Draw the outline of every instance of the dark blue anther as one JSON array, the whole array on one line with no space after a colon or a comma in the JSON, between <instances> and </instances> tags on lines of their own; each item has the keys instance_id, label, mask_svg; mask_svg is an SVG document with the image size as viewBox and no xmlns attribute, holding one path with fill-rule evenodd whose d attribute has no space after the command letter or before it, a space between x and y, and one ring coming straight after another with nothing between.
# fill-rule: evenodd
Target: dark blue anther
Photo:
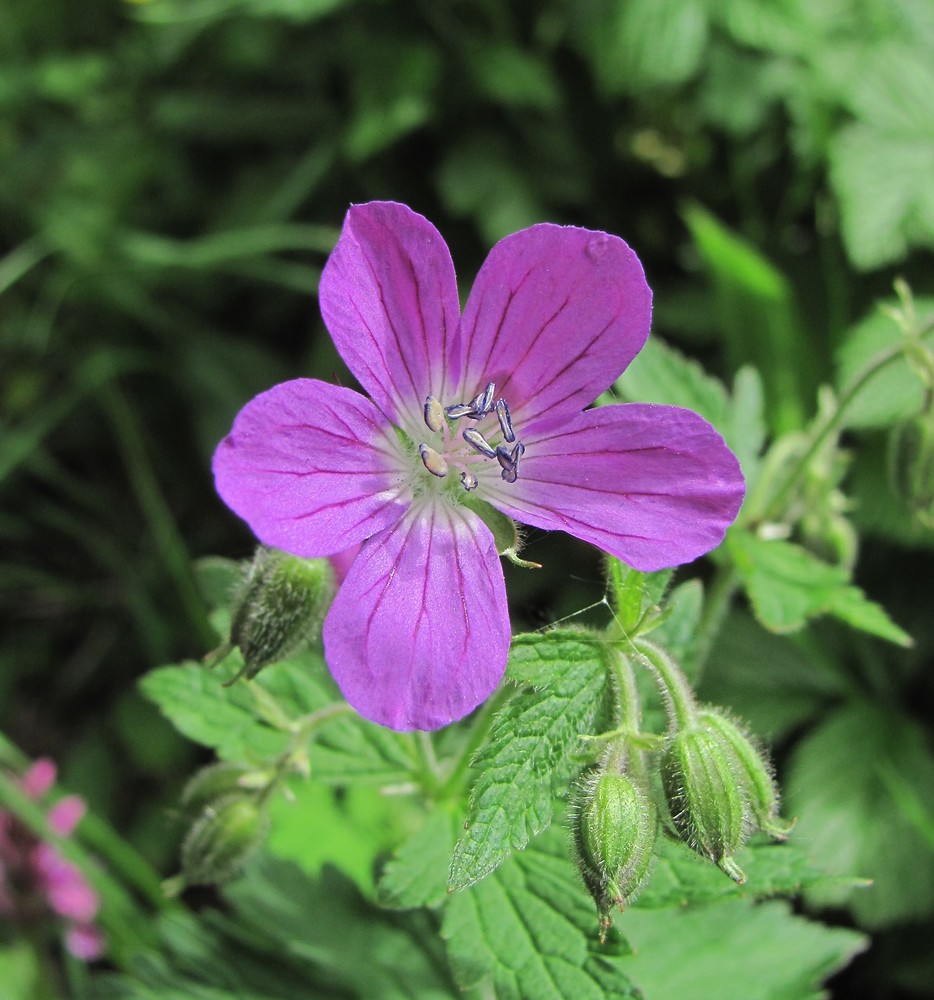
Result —
<instances>
[{"instance_id":1,"label":"dark blue anther","mask_svg":"<svg viewBox=\"0 0 934 1000\"><path fill-rule=\"evenodd\" d=\"M466 491L471 491L477 488L478 482L477 477L465 470L460 475L460 481Z\"/></svg>"},{"instance_id":2,"label":"dark blue anther","mask_svg":"<svg viewBox=\"0 0 934 1000\"><path fill-rule=\"evenodd\" d=\"M473 415L474 411L470 404L458 403L445 407L444 411L448 418L453 419L458 419L465 416Z\"/></svg>"},{"instance_id":3,"label":"dark blue anther","mask_svg":"<svg viewBox=\"0 0 934 1000\"><path fill-rule=\"evenodd\" d=\"M468 444L481 454L489 458L497 457L497 449L495 449L488 443L480 432L472 428L463 431L462 437Z\"/></svg>"},{"instance_id":4,"label":"dark blue anther","mask_svg":"<svg viewBox=\"0 0 934 1000\"><path fill-rule=\"evenodd\" d=\"M485 389L471 400L470 405L472 412L467 415L473 419L478 419L484 416L493 409L493 399L495 392L495 383L489 382Z\"/></svg>"},{"instance_id":5,"label":"dark blue anther","mask_svg":"<svg viewBox=\"0 0 934 1000\"><path fill-rule=\"evenodd\" d=\"M510 443L515 442L515 435L508 405L505 399L501 398L495 402L495 408L498 420L505 440Z\"/></svg>"}]
</instances>

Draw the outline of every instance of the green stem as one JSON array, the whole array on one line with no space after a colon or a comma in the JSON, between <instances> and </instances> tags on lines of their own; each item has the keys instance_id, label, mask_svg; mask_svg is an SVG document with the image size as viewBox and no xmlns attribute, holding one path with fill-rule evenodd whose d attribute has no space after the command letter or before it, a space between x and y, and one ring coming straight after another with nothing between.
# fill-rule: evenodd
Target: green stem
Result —
<instances>
[{"instance_id":1,"label":"green stem","mask_svg":"<svg viewBox=\"0 0 934 1000\"><path fill-rule=\"evenodd\" d=\"M413 744L417 766L417 778L419 786L430 797L434 797L441 784L439 764L430 733L424 732L415 732L413 736Z\"/></svg>"},{"instance_id":2,"label":"green stem","mask_svg":"<svg viewBox=\"0 0 934 1000\"><path fill-rule=\"evenodd\" d=\"M876 357L849 386L840 397L834 410L816 431L809 446L788 473L784 481L766 504L765 508L756 520L769 520L777 516L786 497L805 475L812 461L828 437L837 430L847 409L853 400L870 380L882 370L905 354L905 343L899 343ZM934 328L934 319L928 321L916 332L918 340Z\"/></svg>"},{"instance_id":3,"label":"green stem","mask_svg":"<svg viewBox=\"0 0 934 1000\"><path fill-rule=\"evenodd\" d=\"M630 661L626 655L613 644L607 644L606 662L610 674L614 697L614 714L613 725L621 731L638 732L641 726L641 709L636 681Z\"/></svg>"},{"instance_id":4,"label":"green stem","mask_svg":"<svg viewBox=\"0 0 934 1000\"><path fill-rule=\"evenodd\" d=\"M692 728L696 721L697 710L695 698L691 687L680 668L666 652L648 640L639 638L632 641L633 645L642 661L647 665L657 679L669 709L670 727L674 732Z\"/></svg>"},{"instance_id":5,"label":"green stem","mask_svg":"<svg viewBox=\"0 0 934 1000\"><path fill-rule=\"evenodd\" d=\"M205 646L215 645L216 636L207 619L206 609L197 588L191 568L191 560L147 456L139 420L116 383L112 382L102 388L101 396L119 446L130 481L153 538L155 550L161 553L167 573L173 582L178 596L190 622Z\"/></svg>"},{"instance_id":6,"label":"green stem","mask_svg":"<svg viewBox=\"0 0 934 1000\"><path fill-rule=\"evenodd\" d=\"M695 680L699 680L716 636L729 610L733 596L738 586L738 577L734 565L729 562L722 562L718 566L710 583L705 589L703 606L695 634L693 659Z\"/></svg>"},{"instance_id":7,"label":"green stem","mask_svg":"<svg viewBox=\"0 0 934 1000\"><path fill-rule=\"evenodd\" d=\"M512 695L514 688L502 682L495 692L482 706L477 713L465 744L447 777L437 790L439 799L450 796L458 791L474 755L488 735L495 713L506 700Z\"/></svg>"}]
</instances>

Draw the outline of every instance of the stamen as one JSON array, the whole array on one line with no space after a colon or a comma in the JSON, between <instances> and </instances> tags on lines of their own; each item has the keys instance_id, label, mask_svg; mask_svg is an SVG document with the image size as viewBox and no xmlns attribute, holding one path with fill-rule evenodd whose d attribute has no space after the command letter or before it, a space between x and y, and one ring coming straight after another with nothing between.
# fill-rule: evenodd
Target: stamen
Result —
<instances>
[{"instance_id":1,"label":"stamen","mask_svg":"<svg viewBox=\"0 0 934 1000\"><path fill-rule=\"evenodd\" d=\"M493 397L495 393L495 383L489 382L484 391L475 396L469 404L473 412L467 415L474 419L478 419L490 412L493 408Z\"/></svg>"},{"instance_id":2,"label":"stamen","mask_svg":"<svg viewBox=\"0 0 934 1000\"><path fill-rule=\"evenodd\" d=\"M445 407L444 411L447 417L451 419L456 419L473 414L473 409L470 404L458 403Z\"/></svg>"},{"instance_id":3,"label":"stamen","mask_svg":"<svg viewBox=\"0 0 934 1000\"><path fill-rule=\"evenodd\" d=\"M424 443L419 444L419 453L422 461L428 471L440 479L448 475L449 467L445 458L438 452Z\"/></svg>"},{"instance_id":4,"label":"stamen","mask_svg":"<svg viewBox=\"0 0 934 1000\"><path fill-rule=\"evenodd\" d=\"M495 455L501 467L501 478L508 483L516 483L518 476L518 463L525 451L524 445L520 442L517 442L511 453L505 446L500 445L496 448Z\"/></svg>"},{"instance_id":5,"label":"stamen","mask_svg":"<svg viewBox=\"0 0 934 1000\"><path fill-rule=\"evenodd\" d=\"M497 450L488 443L480 432L471 428L463 431L462 438L477 451L481 454L489 458L497 457Z\"/></svg>"},{"instance_id":6,"label":"stamen","mask_svg":"<svg viewBox=\"0 0 934 1000\"><path fill-rule=\"evenodd\" d=\"M477 488L478 484L478 480L476 476L465 470L460 473L460 481L465 490L469 492Z\"/></svg>"},{"instance_id":7,"label":"stamen","mask_svg":"<svg viewBox=\"0 0 934 1000\"><path fill-rule=\"evenodd\" d=\"M444 416L445 412L438 400L434 397L429 395L426 399L424 409L424 419L427 426L432 432L439 432L443 430L445 425Z\"/></svg>"},{"instance_id":8,"label":"stamen","mask_svg":"<svg viewBox=\"0 0 934 1000\"><path fill-rule=\"evenodd\" d=\"M508 405L505 399L501 398L495 402L495 408L498 420L504 437L507 442L511 443L515 441L515 434Z\"/></svg>"}]
</instances>

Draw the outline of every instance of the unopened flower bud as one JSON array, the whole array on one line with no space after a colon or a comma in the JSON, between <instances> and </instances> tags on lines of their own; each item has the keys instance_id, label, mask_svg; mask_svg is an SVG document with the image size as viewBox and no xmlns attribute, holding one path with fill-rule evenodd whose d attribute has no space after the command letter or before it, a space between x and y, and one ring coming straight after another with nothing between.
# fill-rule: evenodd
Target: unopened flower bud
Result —
<instances>
[{"instance_id":1,"label":"unopened flower bud","mask_svg":"<svg viewBox=\"0 0 934 1000\"><path fill-rule=\"evenodd\" d=\"M267 817L257 796L234 794L207 806L191 828L182 845L182 872L186 885L218 884L228 881L237 875L264 839L267 826Z\"/></svg>"},{"instance_id":2,"label":"unopened flower bud","mask_svg":"<svg viewBox=\"0 0 934 1000\"><path fill-rule=\"evenodd\" d=\"M241 764L230 762L218 762L199 769L189 780L181 793L181 804L188 815L198 816L205 808L226 797L247 791L260 789L271 781L272 775Z\"/></svg>"},{"instance_id":3,"label":"unopened flower bud","mask_svg":"<svg viewBox=\"0 0 934 1000\"><path fill-rule=\"evenodd\" d=\"M609 912L614 905L623 908L641 887L649 870L657 834L656 816L648 793L627 775L620 773L602 773L587 780L581 787L579 804L574 817L573 832L579 870L598 908L602 935L610 925Z\"/></svg>"},{"instance_id":4,"label":"unopened flower bud","mask_svg":"<svg viewBox=\"0 0 934 1000\"><path fill-rule=\"evenodd\" d=\"M240 648L245 664L241 674L251 679L266 665L284 659L306 647L317 637L335 592L334 573L328 559L305 559L265 546L260 546L249 569L234 610L231 628L231 643Z\"/></svg>"},{"instance_id":5,"label":"unopened flower bud","mask_svg":"<svg viewBox=\"0 0 934 1000\"><path fill-rule=\"evenodd\" d=\"M710 859L737 883L745 882L745 875L732 858L740 850L748 833L744 790L741 778L734 770L733 756L719 734L709 729L695 727L677 732L661 760L661 777L673 824L680 838L699 854Z\"/></svg>"},{"instance_id":6,"label":"unopened flower bud","mask_svg":"<svg viewBox=\"0 0 934 1000\"><path fill-rule=\"evenodd\" d=\"M699 723L718 735L731 754L735 771L743 780L750 834L759 830L778 840L786 840L793 824L781 819L778 814L780 797L773 770L766 754L739 725L717 709L704 709L698 716Z\"/></svg>"},{"instance_id":7,"label":"unopened flower bud","mask_svg":"<svg viewBox=\"0 0 934 1000\"><path fill-rule=\"evenodd\" d=\"M893 490L909 510L925 523L934 524L934 407L930 407L897 425L893 430L889 442L889 469Z\"/></svg>"}]
</instances>

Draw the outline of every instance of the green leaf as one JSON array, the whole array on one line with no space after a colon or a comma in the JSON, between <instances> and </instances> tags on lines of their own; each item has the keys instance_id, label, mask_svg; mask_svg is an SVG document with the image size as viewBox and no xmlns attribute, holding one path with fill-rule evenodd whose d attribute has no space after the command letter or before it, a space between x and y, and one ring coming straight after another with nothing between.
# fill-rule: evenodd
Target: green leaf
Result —
<instances>
[{"instance_id":1,"label":"green leaf","mask_svg":"<svg viewBox=\"0 0 934 1000\"><path fill-rule=\"evenodd\" d=\"M460 989L479 988L484 996L514 1000L533 997L537 1000L620 1000L637 996L621 970L620 952L626 949L617 932L612 932L608 944L602 949L597 940L598 922L596 911L567 855L566 839L559 830L552 830L515 855L485 881L449 898L441 935L447 939L450 962Z\"/></svg>"},{"instance_id":2,"label":"green leaf","mask_svg":"<svg viewBox=\"0 0 934 1000\"><path fill-rule=\"evenodd\" d=\"M927 51L903 42L889 42L868 49L859 66L855 68L845 95L859 120L840 129L830 148L830 178L840 203L844 241L852 262L861 269L875 268L902 259L913 246L934 246L934 115L929 95L934 89L934 74Z\"/></svg>"},{"instance_id":3,"label":"green leaf","mask_svg":"<svg viewBox=\"0 0 934 1000\"><path fill-rule=\"evenodd\" d=\"M331 865L349 878L369 897L374 894L374 877L377 859L385 856L405 834L408 820L417 821L411 816L417 807L412 800L383 795L378 789L354 784L338 792L312 778L293 777L288 781L287 794L271 797L269 805L270 832L267 841L267 850L278 858L297 863L309 876L317 876L325 865ZM439 866L439 879L444 884L452 839Z\"/></svg>"},{"instance_id":4,"label":"green leaf","mask_svg":"<svg viewBox=\"0 0 934 1000\"><path fill-rule=\"evenodd\" d=\"M736 531L728 535L727 544L748 592L756 616L765 627L779 633L792 632L804 627L809 618L825 614L834 615L856 628L906 647L912 644L911 637L894 623L882 607L867 599L861 590L850 582L846 568L824 563L799 545L781 540L764 540L747 532Z\"/></svg>"},{"instance_id":5,"label":"green leaf","mask_svg":"<svg viewBox=\"0 0 934 1000\"><path fill-rule=\"evenodd\" d=\"M261 942L271 953L306 964L309 985L298 1000L319 996L315 984L327 985L327 996L350 996L376 1000L451 1000L456 988L448 972L434 921L424 913L385 913L366 901L351 883L329 867L312 880L295 865L260 856L259 863L250 866L244 876L224 890L249 941Z\"/></svg>"},{"instance_id":6,"label":"green leaf","mask_svg":"<svg viewBox=\"0 0 934 1000\"><path fill-rule=\"evenodd\" d=\"M195 662L157 668L140 681L142 692L158 705L175 727L191 740L213 749L221 759L261 764L271 762L285 751L291 739L291 723L338 700L336 688L327 674L320 653L313 650L268 667L254 679L224 687L224 682L233 678L243 665L236 649L212 671ZM406 741L400 735L351 715L332 718L318 733L308 752L309 766L316 779L337 785L352 780L385 785L407 781L412 767Z\"/></svg>"},{"instance_id":7,"label":"green leaf","mask_svg":"<svg viewBox=\"0 0 934 1000\"><path fill-rule=\"evenodd\" d=\"M697 204L685 211L685 220L712 281L717 324L733 370L751 362L763 375L772 430L780 433L801 427L804 423L805 401L812 399L816 386L810 360L813 356L811 346L798 318L790 283L773 265L750 244Z\"/></svg>"},{"instance_id":8,"label":"green leaf","mask_svg":"<svg viewBox=\"0 0 934 1000\"><path fill-rule=\"evenodd\" d=\"M600 642L583 632L557 631L551 633L522 635L514 639L507 671L511 678L545 687L519 693L494 719L487 743L479 750L472 763L478 774L472 791L465 832L456 847L450 873L450 889L461 889L486 876L507 858L512 850L522 848L551 822L556 794L566 790L577 767L572 756L581 734L592 733L606 686L606 674Z\"/></svg>"},{"instance_id":9,"label":"green leaf","mask_svg":"<svg viewBox=\"0 0 934 1000\"><path fill-rule=\"evenodd\" d=\"M386 865L378 884L378 898L381 905L395 909L408 909L421 906L437 906L448 898L447 879L451 856L457 837L457 819L451 813L437 807L426 819L420 828L406 840Z\"/></svg>"},{"instance_id":10,"label":"green leaf","mask_svg":"<svg viewBox=\"0 0 934 1000\"><path fill-rule=\"evenodd\" d=\"M853 397L844 414L845 425L856 428L883 428L920 411L924 395L923 383L903 355L882 369ZM849 331L837 357L836 384L838 395L844 392L878 356L897 345L903 336L896 322L878 307ZM918 316L923 317L934 313L934 298L920 297L914 300ZM894 308L898 304L894 298L884 304Z\"/></svg>"},{"instance_id":11,"label":"green leaf","mask_svg":"<svg viewBox=\"0 0 934 1000\"><path fill-rule=\"evenodd\" d=\"M662 910L630 909L620 921L634 952L619 963L648 998L689 998L693 1000L819 1000L827 995L818 985L866 947L865 937L853 931L827 927L794 915L789 904L781 900L758 903L746 896L723 903Z\"/></svg>"},{"instance_id":12,"label":"green leaf","mask_svg":"<svg viewBox=\"0 0 934 1000\"><path fill-rule=\"evenodd\" d=\"M808 894L817 905L848 905L864 927L879 927L910 920L929 919L934 912L934 851L926 824L934 814L934 763L924 731L910 718L867 703L850 705L835 712L798 745L793 755L785 783L787 810L799 818L794 835L807 845L811 857L829 872L872 878L872 887L863 889L818 887Z\"/></svg>"},{"instance_id":13,"label":"green leaf","mask_svg":"<svg viewBox=\"0 0 934 1000\"><path fill-rule=\"evenodd\" d=\"M612 95L637 92L660 85L673 85L689 79L700 66L708 36L707 5L701 0L598 0L579 9L582 38L590 56L595 74L603 90Z\"/></svg>"},{"instance_id":14,"label":"green leaf","mask_svg":"<svg viewBox=\"0 0 934 1000\"><path fill-rule=\"evenodd\" d=\"M817 867L796 842L794 832L792 842L781 844L762 842L747 846L737 857L738 864L747 874L747 882L740 886L681 842L668 839L662 840L659 858L644 889L638 895L637 905L641 909L678 908L691 904L709 903L752 895L757 898L779 895L796 895L804 888L832 883L836 885L844 881ZM851 878L844 880L850 888L858 880Z\"/></svg>"},{"instance_id":15,"label":"green leaf","mask_svg":"<svg viewBox=\"0 0 934 1000\"><path fill-rule=\"evenodd\" d=\"M697 578L683 582L673 589L666 601L664 619L654 632L654 640L669 652L674 659L678 661L690 679L696 672L695 658L698 629L703 608L704 590L703 585Z\"/></svg>"},{"instance_id":16,"label":"green leaf","mask_svg":"<svg viewBox=\"0 0 934 1000\"><path fill-rule=\"evenodd\" d=\"M252 696L242 684L224 689L219 672L210 671L200 664L190 661L176 666L159 667L143 677L140 683L143 693L156 703L177 729L190 739L215 750L222 759L240 761L265 762L281 754L287 745L289 734L272 728L257 717Z\"/></svg>"}]
</instances>

